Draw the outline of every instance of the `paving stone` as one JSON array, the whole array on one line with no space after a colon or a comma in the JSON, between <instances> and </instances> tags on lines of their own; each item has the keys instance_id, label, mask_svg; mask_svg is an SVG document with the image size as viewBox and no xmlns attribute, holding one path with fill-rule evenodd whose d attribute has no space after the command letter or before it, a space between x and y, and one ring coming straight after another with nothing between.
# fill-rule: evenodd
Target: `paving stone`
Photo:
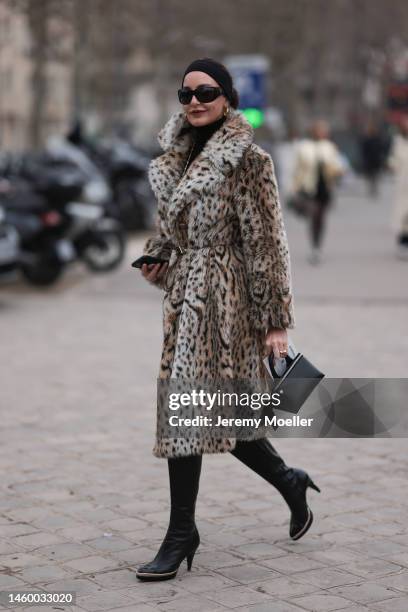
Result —
<instances>
[{"instance_id":1,"label":"paving stone","mask_svg":"<svg viewBox=\"0 0 408 612\"><path fill-rule=\"evenodd\" d=\"M353 565L357 566L361 563L367 562L367 558L366 555L360 554L343 547L335 546L335 547L323 550L309 551L305 553L305 557L321 562L327 566L334 565L345 565L344 569L348 570Z\"/></svg>"},{"instance_id":2,"label":"paving stone","mask_svg":"<svg viewBox=\"0 0 408 612\"><path fill-rule=\"evenodd\" d=\"M90 508L88 503L84 508L83 504L79 504L67 508L66 512L79 517L84 520L89 522L94 525L110 520L121 518L119 514L113 511L108 508Z\"/></svg>"},{"instance_id":3,"label":"paving stone","mask_svg":"<svg viewBox=\"0 0 408 612\"><path fill-rule=\"evenodd\" d=\"M77 602L80 607L90 612L102 610L111 610L126 606L135 605L134 601L129 597L122 594L116 591L107 591L105 591L97 594L86 597L81 597L77 599Z\"/></svg>"},{"instance_id":4,"label":"paving stone","mask_svg":"<svg viewBox=\"0 0 408 612\"><path fill-rule=\"evenodd\" d=\"M300 608L288 602L274 600L270 600L262 603L235 608L236 610L243 611L245 610L249 612L300 612Z\"/></svg>"},{"instance_id":5,"label":"paving stone","mask_svg":"<svg viewBox=\"0 0 408 612\"><path fill-rule=\"evenodd\" d=\"M371 559L360 561L356 563L346 564L341 567L358 576L366 577L370 580L401 571L404 568L394 563L390 563L382 559L371 558Z\"/></svg>"},{"instance_id":6,"label":"paving stone","mask_svg":"<svg viewBox=\"0 0 408 612\"><path fill-rule=\"evenodd\" d=\"M297 572L303 572L306 570L310 569L324 568L325 566L322 562L316 561L300 554L292 553L291 554L271 559L266 559L262 560L261 564L280 573L287 574L293 574Z\"/></svg>"},{"instance_id":7,"label":"paving stone","mask_svg":"<svg viewBox=\"0 0 408 612\"><path fill-rule=\"evenodd\" d=\"M207 521L208 526L212 525L212 528L210 532L218 532L221 528L225 531L234 531L238 527L242 528L243 524L247 528L259 528L261 521L252 514L248 514L248 515L236 513L232 514L230 513L225 517L217 517L213 518L211 524Z\"/></svg>"},{"instance_id":8,"label":"paving stone","mask_svg":"<svg viewBox=\"0 0 408 612\"><path fill-rule=\"evenodd\" d=\"M234 580L241 584L245 584L268 578L271 579L274 577L274 573L278 577L280 573L271 571L269 568L252 562L241 564L230 567L219 568L218 573Z\"/></svg>"},{"instance_id":9,"label":"paving stone","mask_svg":"<svg viewBox=\"0 0 408 612\"><path fill-rule=\"evenodd\" d=\"M387 561L403 567L408 568L408 551L405 553L400 553L389 555L387 555Z\"/></svg>"},{"instance_id":10,"label":"paving stone","mask_svg":"<svg viewBox=\"0 0 408 612\"><path fill-rule=\"evenodd\" d=\"M85 541L85 544L93 548L98 550L109 551L116 551L129 549L132 543L128 540L107 532L110 535L106 537L103 536L95 539Z\"/></svg>"},{"instance_id":11,"label":"paving stone","mask_svg":"<svg viewBox=\"0 0 408 612\"><path fill-rule=\"evenodd\" d=\"M6 555L12 553L16 553L21 552L24 550L22 546L17 545L13 542L8 541L4 540L0 540L0 555Z\"/></svg>"},{"instance_id":12,"label":"paving stone","mask_svg":"<svg viewBox=\"0 0 408 612\"><path fill-rule=\"evenodd\" d=\"M100 524L101 527L107 531L113 530L114 531L127 532L131 532L135 530L142 529L146 529L147 524L143 521L136 518L123 518L105 522ZM168 513L166 513L166 517L168 520Z\"/></svg>"},{"instance_id":13,"label":"paving stone","mask_svg":"<svg viewBox=\"0 0 408 612\"><path fill-rule=\"evenodd\" d=\"M81 543L71 543L67 542L67 543L44 546L37 549L38 554L43 556L50 560L62 560L60 561L76 559L93 554L95 551L91 547Z\"/></svg>"},{"instance_id":14,"label":"paving stone","mask_svg":"<svg viewBox=\"0 0 408 612\"><path fill-rule=\"evenodd\" d=\"M389 536L397 540L399 536L405 533L406 528L403 524L389 523L377 523L370 525L361 526L360 530L366 533L373 534L377 536Z\"/></svg>"},{"instance_id":15,"label":"paving stone","mask_svg":"<svg viewBox=\"0 0 408 612\"><path fill-rule=\"evenodd\" d=\"M259 526L248 528L244 525L239 531L239 536L244 537L246 542L242 542L242 543L259 541L260 533L262 533L262 540L270 544L274 544L278 551L282 549L277 545L277 541L281 540L287 536L289 529L285 520L285 524L283 527L281 522L276 521L276 523L271 521L268 525ZM232 536L237 533L236 529L235 532L230 532ZM237 545L241 544L238 540Z\"/></svg>"},{"instance_id":16,"label":"paving stone","mask_svg":"<svg viewBox=\"0 0 408 612\"><path fill-rule=\"evenodd\" d=\"M224 548L228 548L233 549L239 545L248 543L248 538L240 534L234 533L228 532L230 533L223 533L207 534L201 541L209 545L214 545L218 547Z\"/></svg>"},{"instance_id":17,"label":"paving stone","mask_svg":"<svg viewBox=\"0 0 408 612\"><path fill-rule=\"evenodd\" d=\"M249 586L253 589L263 593L273 595L282 599L288 599L295 596L320 591L319 587L310 584L299 582L287 576L276 577L272 577L267 580L253 583Z\"/></svg>"},{"instance_id":18,"label":"paving stone","mask_svg":"<svg viewBox=\"0 0 408 612\"><path fill-rule=\"evenodd\" d=\"M352 585L336 587L330 589L330 593L337 595L358 603L365 604L370 604L379 601L396 597L397 593L392 589L374 582L366 582L356 585Z\"/></svg>"},{"instance_id":19,"label":"paving stone","mask_svg":"<svg viewBox=\"0 0 408 612\"><path fill-rule=\"evenodd\" d=\"M29 550L33 550L37 548L47 546L45 545L63 544L67 542L63 538L54 534L51 534L40 532L32 534L17 536L14 541L18 545Z\"/></svg>"},{"instance_id":20,"label":"paving stone","mask_svg":"<svg viewBox=\"0 0 408 612\"><path fill-rule=\"evenodd\" d=\"M408 593L408 570L403 570L393 575L389 575L385 577L377 579L376 582L381 585L402 591ZM407 604L408 602L408 596L407 598Z\"/></svg>"},{"instance_id":21,"label":"paving stone","mask_svg":"<svg viewBox=\"0 0 408 612\"><path fill-rule=\"evenodd\" d=\"M36 527L27 523L9 523L7 524L0 525L0 537L5 538L11 538L15 536L30 534L34 534L38 531Z\"/></svg>"},{"instance_id":22,"label":"paving stone","mask_svg":"<svg viewBox=\"0 0 408 612\"><path fill-rule=\"evenodd\" d=\"M91 539L95 539L103 536L104 530L91 526L85 525L80 527L70 527L58 530L58 535L61 535L63 538L80 542L83 542Z\"/></svg>"},{"instance_id":23,"label":"paving stone","mask_svg":"<svg viewBox=\"0 0 408 612\"><path fill-rule=\"evenodd\" d=\"M400 552L407 553L407 548L401 544L388 538L373 538L372 538L364 542L359 543L358 545L354 544L349 545L350 549L365 553L369 556L382 557L388 557L388 555L396 554Z\"/></svg>"},{"instance_id":24,"label":"paving stone","mask_svg":"<svg viewBox=\"0 0 408 612\"><path fill-rule=\"evenodd\" d=\"M126 569L116 569L118 570L103 572L94 572L92 575L93 580L98 584L109 589L118 588L122 586L126 586L130 585L135 586L136 579L133 571Z\"/></svg>"},{"instance_id":25,"label":"paving stone","mask_svg":"<svg viewBox=\"0 0 408 612\"><path fill-rule=\"evenodd\" d=\"M238 509L248 511L264 513L269 510L271 510L272 506L271 502L265 499L256 499L250 498L245 500L237 501L235 505ZM276 491L272 488L271 494L273 490L276 496Z\"/></svg>"},{"instance_id":26,"label":"paving stone","mask_svg":"<svg viewBox=\"0 0 408 612\"><path fill-rule=\"evenodd\" d=\"M128 550L113 551L110 555L113 559L117 560L118 563L123 564L136 566L140 564L144 563L153 559L158 550L150 548L143 546L135 546Z\"/></svg>"},{"instance_id":27,"label":"paving stone","mask_svg":"<svg viewBox=\"0 0 408 612\"><path fill-rule=\"evenodd\" d=\"M70 579L64 579L46 583L45 587L44 587L47 592L51 592L66 591L75 592L77 596L82 595L88 595L100 591L100 587L96 583L91 580L87 578L72 578Z\"/></svg>"},{"instance_id":28,"label":"paving stone","mask_svg":"<svg viewBox=\"0 0 408 612\"><path fill-rule=\"evenodd\" d=\"M78 607L66 606L64 603L64 606L60 608L66 612L74 612L79 609ZM23 612L38 612L39 608L38 605L34 606L25 607ZM50 609L50 607L44 606L46 607L41 607L42 610L47 610L47 608ZM19 610L15 608L14 608L14 610Z\"/></svg>"},{"instance_id":29,"label":"paving stone","mask_svg":"<svg viewBox=\"0 0 408 612\"><path fill-rule=\"evenodd\" d=\"M278 552L283 556L283 551L279 549L272 544L262 541L258 542L254 542L241 545L234 547L235 552L240 555L244 555L247 557L255 559L259 559L271 557L276 557Z\"/></svg>"},{"instance_id":30,"label":"paving stone","mask_svg":"<svg viewBox=\"0 0 408 612\"><path fill-rule=\"evenodd\" d=\"M362 512L358 513L354 512L348 512L344 513L338 514L332 519L338 526L357 527L361 528L367 526L371 528L377 525L373 525L374 521L368 517L367 518L366 512ZM371 489L371 484L368 485L368 491L372 490ZM345 489L350 490L350 485Z\"/></svg>"},{"instance_id":31,"label":"paving stone","mask_svg":"<svg viewBox=\"0 0 408 612\"><path fill-rule=\"evenodd\" d=\"M41 561L46 565L46 560L37 556L36 554L30 553L12 553L14 554L0 556L0 568L13 569L24 568L22 567L33 565L37 565Z\"/></svg>"},{"instance_id":32,"label":"paving stone","mask_svg":"<svg viewBox=\"0 0 408 612\"><path fill-rule=\"evenodd\" d=\"M209 534L215 534L220 532L223 527L223 523L216 519L210 519L212 520L200 518L198 514L197 520L197 524L200 531L204 538ZM230 530L231 526L231 522L227 521L224 527L226 531ZM168 514L165 523L167 527L168 521Z\"/></svg>"},{"instance_id":33,"label":"paving stone","mask_svg":"<svg viewBox=\"0 0 408 612\"><path fill-rule=\"evenodd\" d=\"M293 598L290 602L300 607L313 612L329 612L342 609L349 607L351 602L345 598L328 594L319 593Z\"/></svg>"},{"instance_id":34,"label":"paving stone","mask_svg":"<svg viewBox=\"0 0 408 612\"><path fill-rule=\"evenodd\" d=\"M142 603L138 602L136 607L134 603L131 605L118 608L117 608L119 612L158 612L156 611L160 609L156 606L151 605L144 603Z\"/></svg>"},{"instance_id":35,"label":"paving stone","mask_svg":"<svg viewBox=\"0 0 408 612\"><path fill-rule=\"evenodd\" d=\"M207 568L212 570L216 570L223 567L232 565L235 563L240 564L244 559L243 555L240 556L229 553L216 550L209 552L202 552L201 553L199 549L194 557L193 566L195 562L198 567Z\"/></svg>"},{"instance_id":36,"label":"paving stone","mask_svg":"<svg viewBox=\"0 0 408 612\"><path fill-rule=\"evenodd\" d=\"M19 573L19 577L20 577L24 580L33 584L41 583L64 578L68 578L72 576L72 571L71 573L54 564L55 565L48 565L34 566L26 568Z\"/></svg>"},{"instance_id":37,"label":"paving stone","mask_svg":"<svg viewBox=\"0 0 408 612\"><path fill-rule=\"evenodd\" d=\"M313 584L322 588L326 588L360 582L360 578L344 570L332 568L321 568L313 570L301 572L297 572L296 576L299 581L304 581Z\"/></svg>"},{"instance_id":38,"label":"paving stone","mask_svg":"<svg viewBox=\"0 0 408 612\"><path fill-rule=\"evenodd\" d=\"M399 598L387 599L389 600L373 603L370 604L372 609L381 612L406 612L407 608L407 597L397 597Z\"/></svg>"},{"instance_id":39,"label":"paving stone","mask_svg":"<svg viewBox=\"0 0 408 612\"><path fill-rule=\"evenodd\" d=\"M72 560L65 563L65 567L84 573L88 573L97 572L105 569L112 568L117 566L119 562L117 560L100 556L94 555L95 556L90 556Z\"/></svg>"},{"instance_id":40,"label":"paving stone","mask_svg":"<svg viewBox=\"0 0 408 612\"><path fill-rule=\"evenodd\" d=\"M287 539L275 542L276 546L284 551L290 552L307 553L311 551L320 551L334 547L332 543L323 539L321 536L315 536L314 537L312 533L308 538L296 541L291 541Z\"/></svg>"},{"instance_id":41,"label":"paving stone","mask_svg":"<svg viewBox=\"0 0 408 612\"><path fill-rule=\"evenodd\" d=\"M235 586L222 589L215 589L206 594L209 599L229 608L236 608L245 605L250 606L248 605L268 601L272 601L270 596L268 595L243 586Z\"/></svg>"},{"instance_id":42,"label":"paving stone","mask_svg":"<svg viewBox=\"0 0 408 612\"><path fill-rule=\"evenodd\" d=\"M136 598L138 601L147 602L152 605L159 601L167 601L191 594L185 589L185 584L186 572L179 571L175 579L167 581L160 581L156 583L139 581L139 580L135 578L135 586L132 597Z\"/></svg>"},{"instance_id":43,"label":"paving stone","mask_svg":"<svg viewBox=\"0 0 408 612\"><path fill-rule=\"evenodd\" d=\"M330 531L322 534L321 536L322 540L329 542L332 546L333 544L340 545L346 545L355 550L360 550L360 547L365 545L369 539L369 536L365 533L358 529L353 529L350 528L336 531Z\"/></svg>"},{"instance_id":44,"label":"paving stone","mask_svg":"<svg viewBox=\"0 0 408 612\"><path fill-rule=\"evenodd\" d=\"M157 542L158 543L162 541L166 533L166 529L158 526L152 526L147 530L138 532L137 540L135 537L137 545L145 544L149 545L153 545ZM126 537L129 538L129 534L126 534ZM203 537L203 542L205 541Z\"/></svg>"},{"instance_id":45,"label":"paving stone","mask_svg":"<svg viewBox=\"0 0 408 612\"><path fill-rule=\"evenodd\" d=\"M398 543L406 547L408 551L408 534L406 533L402 535L398 535L397 539L393 538L391 539L393 539ZM406 507L404 507L404 514L403 519L401 516L401 523L405 525L406 519Z\"/></svg>"},{"instance_id":46,"label":"paving stone","mask_svg":"<svg viewBox=\"0 0 408 612\"><path fill-rule=\"evenodd\" d=\"M21 588L23 589L26 584L27 583L23 580L17 577L3 573L0 573L0 589L2 589L17 588L15 589Z\"/></svg>"},{"instance_id":47,"label":"paving stone","mask_svg":"<svg viewBox=\"0 0 408 612\"><path fill-rule=\"evenodd\" d=\"M34 519L33 522L36 528L45 530L50 531L58 531L59 535L63 535L64 528L74 528L78 525L78 521L71 517L60 514L45 515L38 519Z\"/></svg>"},{"instance_id":48,"label":"paving stone","mask_svg":"<svg viewBox=\"0 0 408 612\"><path fill-rule=\"evenodd\" d=\"M226 608L214 602L209 600L205 597L192 595L189 595L184 597L180 597L174 600L167 602L157 602L157 609L161 610L164 612L191 612L193 609L202 612L216 612L223 611L225 612Z\"/></svg>"},{"instance_id":49,"label":"paving stone","mask_svg":"<svg viewBox=\"0 0 408 612\"><path fill-rule=\"evenodd\" d=\"M355 604L348 607L341 609L341 612L366 612L368 611L373 612L375 608L360 605L356 604Z\"/></svg>"},{"instance_id":50,"label":"paving stone","mask_svg":"<svg viewBox=\"0 0 408 612\"><path fill-rule=\"evenodd\" d=\"M214 573L201 574L190 576L186 574L183 580L183 587L188 591L193 593L208 592L218 588L220 589L224 587L237 585L239 581L225 576L227 568L223 568L222 573L219 569L217 573Z\"/></svg>"}]
</instances>

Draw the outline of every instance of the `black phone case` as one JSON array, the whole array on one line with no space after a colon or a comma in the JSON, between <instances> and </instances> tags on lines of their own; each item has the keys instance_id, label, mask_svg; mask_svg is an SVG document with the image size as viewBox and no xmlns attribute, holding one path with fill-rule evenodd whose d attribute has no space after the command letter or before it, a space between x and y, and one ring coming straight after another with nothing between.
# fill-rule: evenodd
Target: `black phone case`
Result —
<instances>
[{"instance_id":1,"label":"black phone case","mask_svg":"<svg viewBox=\"0 0 408 612\"><path fill-rule=\"evenodd\" d=\"M144 264L148 264L165 263L167 262L167 260L161 259L156 257L145 255L139 258L132 263L132 267L139 268Z\"/></svg>"}]
</instances>

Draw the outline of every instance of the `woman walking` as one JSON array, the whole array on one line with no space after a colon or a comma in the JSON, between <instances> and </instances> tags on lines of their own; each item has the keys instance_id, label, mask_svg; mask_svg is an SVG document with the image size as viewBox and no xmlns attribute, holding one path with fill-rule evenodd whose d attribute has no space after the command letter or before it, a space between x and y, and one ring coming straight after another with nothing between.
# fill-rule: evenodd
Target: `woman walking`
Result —
<instances>
[{"instance_id":1,"label":"woman walking","mask_svg":"<svg viewBox=\"0 0 408 612\"><path fill-rule=\"evenodd\" d=\"M238 96L229 73L223 65L208 57L193 61L186 69L178 95L184 110L174 113L160 132L158 139L165 152L150 163L149 179L158 201L158 229L156 235L147 241L143 254L161 258L169 263L142 266L143 277L164 291L163 306L163 345L159 378L212 379L261 379L267 376L263 358L270 352L277 358L287 355L288 346L287 328L294 328L294 319L289 252L272 161L269 155L253 142L253 129L238 109ZM314 518L305 498L308 485L318 490L304 470L288 467L267 438L248 434L248 439L211 437L204 427L183 437L171 438L159 419L153 455L168 459L171 508L168 530L155 558L138 569L137 578L144 580L161 580L175 577L182 561L186 558L189 570L200 540L194 517L203 454L229 452L279 490L291 510L290 537L298 540L309 528Z\"/></svg>"},{"instance_id":2,"label":"woman walking","mask_svg":"<svg viewBox=\"0 0 408 612\"><path fill-rule=\"evenodd\" d=\"M312 126L310 138L300 140L296 147L292 190L294 194L301 193L307 198L310 217L310 232L311 250L308 262L314 265L321 262L321 252L327 213L331 204L334 182L344 174L344 165L337 147L329 138L329 126L324 120L316 120Z\"/></svg>"}]
</instances>

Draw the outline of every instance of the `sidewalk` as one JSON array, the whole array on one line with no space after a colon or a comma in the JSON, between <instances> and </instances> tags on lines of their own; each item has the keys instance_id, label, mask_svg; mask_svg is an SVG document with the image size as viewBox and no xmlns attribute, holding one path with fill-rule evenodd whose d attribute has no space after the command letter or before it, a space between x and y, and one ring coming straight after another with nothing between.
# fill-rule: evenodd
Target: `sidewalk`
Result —
<instances>
[{"instance_id":1,"label":"sidewalk","mask_svg":"<svg viewBox=\"0 0 408 612\"><path fill-rule=\"evenodd\" d=\"M308 498L316 520L307 535L296 543L288 537L289 510L274 489L230 455L205 456L197 508L197 522L202 541L190 574L183 563L175 580L159 583L139 583L135 577L136 566L153 558L167 527L168 511L167 464L152 455L155 420L155 380L161 352L161 293L149 285L128 264L139 254L143 237L131 243L125 265L113 275L91 276L79 267L73 268L58 287L44 293L10 281L0 286L0 315L2 360L0 474L0 590L77 591L77 606L53 607L68 610L118 610L122 612L247 610L251 612L350 611L404 612L408 609L407 444L405 439L353 439L279 440L277 446L288 464L305 468L323 492L310 491ZM293 265L297 327L291 334L296 345L311 357L328 376L405 377L408 351L408 304L407 263L395 259L393 236L388 226L391 185L385 185L381 202L368 202L359 183L343 194L329 219L324 265L314 268L307 263L306 229L297 218L286 217ZM28 606L25 610L47 610L53 608Z\"/></svg>"}]
</instances>

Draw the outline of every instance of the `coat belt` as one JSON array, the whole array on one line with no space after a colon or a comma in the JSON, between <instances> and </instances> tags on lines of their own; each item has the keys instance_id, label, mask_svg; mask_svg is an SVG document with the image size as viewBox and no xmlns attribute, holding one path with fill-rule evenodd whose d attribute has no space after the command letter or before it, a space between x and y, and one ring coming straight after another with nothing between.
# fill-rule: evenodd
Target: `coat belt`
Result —
<instances>
[{"instance_id":1,"label":"coat belt","mask_svg":"<svg viewBox=\"0 0 408 612\"><path fill-rule=\"evenodd\" d=\"M210 249L221 246L235 246L240 247L239 243L233 242L224 242L226 243L210 244L199 246L195 246L183 247L180 245L174 245L174 243L172 247L176 252L176 258L174 262L168 267L166 277L165 286L168 291L168 288L167 281L174 268L178 266L183 260L182 255L186 254L187 252L203 250L204 249ZM207 266L205 273L206 277L207 277L209 270L209 266Z\"/></svg>"},{"instance_id":2,"label":"coat belt","mask_svg":"<svg viewBox=\"0 0 408 612\"><path fill-rule=\"evenodd\" d=\"M232 243L227 243L211 244L200 246L196 246L182 247L181 245L173 246L173 249L178 251L180 255L181 254L184 254L186 251L191 250L199 250L209 248L213 248L221 246L238 246L238 244L236 243L230 242Z\"/></svg>"}]
</instances>

